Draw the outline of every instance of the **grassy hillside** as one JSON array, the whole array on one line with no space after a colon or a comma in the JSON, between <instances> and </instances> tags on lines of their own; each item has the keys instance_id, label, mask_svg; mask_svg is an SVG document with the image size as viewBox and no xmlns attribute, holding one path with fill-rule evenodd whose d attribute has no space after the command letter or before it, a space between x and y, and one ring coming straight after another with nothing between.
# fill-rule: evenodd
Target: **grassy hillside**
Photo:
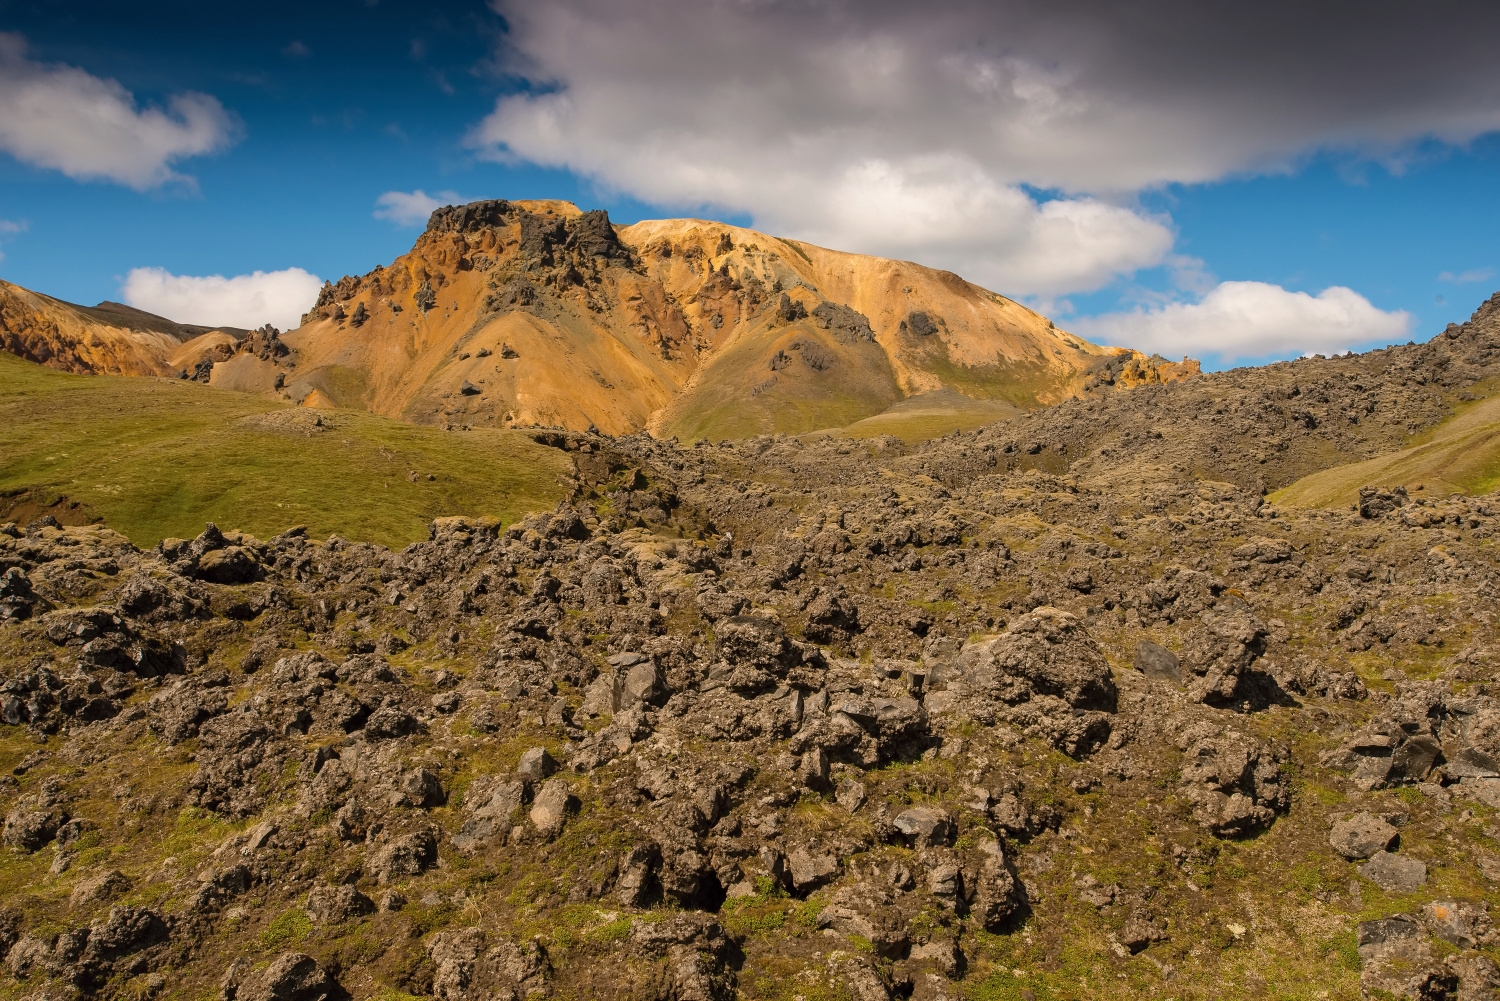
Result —
<instances>
[{"instance_id":1,"label":"grassy hillside","mask_svg":"<svg viewBox=\"0 0 1500 1001\"><path fill-rule=\"evenodd\" d=\"M884 352L873 342L842 343L807 319L790 325L766 327L744 337L710 360L693 384L669 404L654 430L663 437L675 435L684 440L741 438L780 433L796 434L841 427L880 413L901 397L896 377Z\"/></svg>"},{"instance_id":2,"label":"grassy hillside","mask_svg":"<svg viewBox=\"0 0 1500 1001\"><path fill-rule=\"evenodd\" d=\"M1013 418L1022 412L1017 406L1004 401L971 399L949 388L905 398L881 413L846 426L842 433L853 438L867 438L890 434L912 443L941 437L954 431L969 431L986 425Z\"/></svg>"},{"instance_id":3,"label":"grassy hillside","mask_svg":"<svg viewBox=\"0 0 1500 1001\"><path fill-rule=\"evenodd\" d=\"M317 537L336 532L350 538L399 547L426 536L426 524L435 516L458 513L496 516L509 521L530 510L552 507L565 492L560 481L572 468L562 452L538 445L522 433L499 430L452 432L413 426L361 412L302 410L269 400L172 380L66 375L0 353L0 428L5 428L0 457L0 493L64 497L88 506L138 545L149 547L165 536L192 537L209 521L266 537L302 523Z\"/></svg>"},{"instance_id":4,"label":"grassy hillside","mask_svg":"<svg viewBox=\"0 0 1500 1001\"><path fill-rule=\"evenodd\" d=\"M1271 496L1272 502L1295 507L1323 507L1348 505L1357 501L1359 489L1364 485L1405 486L1411 492L1420 486L1428 496L1444 496L1455 491L1472 494L1486 493L1500 486L1500 395L1461 405L1455 416L1421 437L1409 448L1361 462L1338 466L1307 476Z\"/></svg>"}]
</instances>

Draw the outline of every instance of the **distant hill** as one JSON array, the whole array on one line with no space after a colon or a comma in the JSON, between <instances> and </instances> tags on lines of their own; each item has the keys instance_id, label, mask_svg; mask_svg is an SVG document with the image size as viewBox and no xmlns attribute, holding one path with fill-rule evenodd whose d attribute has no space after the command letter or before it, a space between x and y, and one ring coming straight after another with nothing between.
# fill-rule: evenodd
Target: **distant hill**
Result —
<instances>
[{"instance_id":1,"label":"distant hill","mask_svg":"<svg viewBox=\"0 0 1500 1001\"><path fill-rule=\"evenodd\" d=\"M182 324L120 303L105 301L94 307L79 306L0 280L0 348L25 359L74 373L170 376L181 373L194 374L202 361L229 357L246 330L228 327L210 327Z\"/></svg>"}]
</instances>

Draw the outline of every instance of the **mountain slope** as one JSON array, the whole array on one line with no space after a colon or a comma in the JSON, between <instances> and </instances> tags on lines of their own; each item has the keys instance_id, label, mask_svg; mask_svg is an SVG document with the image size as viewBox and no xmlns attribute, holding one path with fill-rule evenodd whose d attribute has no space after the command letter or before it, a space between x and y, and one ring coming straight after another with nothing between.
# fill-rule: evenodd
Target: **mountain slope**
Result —
<instances>
[{"instance_id":1,"label":"mountain slope","mask_svg":"<svg viewBox=\"0 0 1500 1001\"><path fill-rule=\"evenodd\" d=\"M53 368L79 373L165 376L194 371L204 358L227 358L245 331L234 328L214 328L182 324L123 304L105 301L94 308L76 305L0 280L0 348L9 353Z\"/></svg>"},{"instance_id":2,"label":"mountain slope","mask_svg":"<svg viewBox=\"0 0 1500 1001\"><path fill-rule=\"evenodd\" d=\"M1098 347L1063 331L1029 309L952 275L913 264L831 251L738 227L692 219L650 221L616 229L602 211L582 212L570 203L486 201L436 210L413 250L386 267L327 286L301 327L283 338L295 354L288 360L236 358L214 367L213 385L266 393L282 378L286 395L299 402L362 408L419 422L466 425L545 425L623 433L646 429L663 436L720 437L841 427L876 415L908 396L948 388L975 399L1004 400L1025 409L1056 402L1127 369L1148 382L1187 373L1126 350Z\"/></svg>"},{"instance_id":3,"label":"mountain slope","mask_svg":"<svg viewBox=\"0 0 1500 1001\"><path fill-rule=\"evenodd\" d=\"M432 518L461 511L512 520L527 510L554 505L573 469L562 452L536 443L519 431L487 430L452 434L361 413L317 414L268 399L213 390L190 381L81 376L59 373L0 353L0 425L6 429L5 449L0 450L0 523L52 512L61 497L145 547L166 536L196 536L206 520L269 537L300 523L320 539L332 533L399 547L423 537Z\"/></svg>"},{"instance_id":4,"label":"mountain slope","mask_svg":"<svg viewBox=\"0 0 1500 1001\"><path fill-rule=\"evenodd\" d=\"M1405 486L1412 495L1424 490L1429 497L1441 498L1455 492L1482 495L1500 486L1500 397L1490 397L1469 406L1422 437L1426 439L1411 447L1363 461L1334 467L1304 477L1271 497L1275 503L1299 507L1340 507L1357 503L1362 486Z\"/></svg>"}]
</instances>

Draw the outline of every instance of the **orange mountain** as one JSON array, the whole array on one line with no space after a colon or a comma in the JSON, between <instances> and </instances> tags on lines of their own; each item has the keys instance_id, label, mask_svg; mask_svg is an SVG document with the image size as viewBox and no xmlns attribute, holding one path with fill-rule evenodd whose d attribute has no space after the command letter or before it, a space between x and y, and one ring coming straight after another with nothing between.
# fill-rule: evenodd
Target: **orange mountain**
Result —
<instances>
[{"instance_id":1,"label":"orange mountain","mask_svg":"<svg viewBox=\"0 0 1500 1001\"><path fill-rule=\"evenodd\" d=\"M839 252L738 227L696 219L654 220L617 228L603 211L582 212L570 202L493 200L437 209L411 251L386 267L326 285L299 328L284 334L184 326L113 302L84 308L0 282L0 337L6 350L69 371L208 378L214 387L282 396L310 406L357 408L421 423L466 426L546 426L713 439L846 428L857 435L980 424L1103 387L1174 379L1197 371L1196 363L1169 364L1127 349L1095 346L1015 302L954 275L906 262Z\"/></svg>"},{"instance_id":2,"label":"orange mountain","mask_svg":"<svg viewBox=\"0 0 1500 1001\"><path fill-rule=\"evenodd\" d=\"M880 414L909 397L945 389L987 405L986 413L1045 405L1105 380L1157 381L1183 374L1132 351L1097 346L1062 330L1030 309L955 276L911 263L838 252L741 228L695 219L648 221L616 228L602 211L582 212L568 201L494 201L438 209L411 251L388 266L326 286L301 327L286 334L296 367L244 354L214 367L212 385L263 392L281 375L286 395L307 403L368 409L418 422L469 425L538 425L713 438L843 427Z\"/></svg>"},{"instance_id":3,"label":"orange mountain","mask_svg":"<svg viewBox=\"0 0 1500 1001\"><path fill-rule=\"evenodd\" d=\"M169 376L181 373L194 374L201 362L230 357L247 331L234 328L215 328L182 324L126 305L107 301L95 307L76 305L0 280L0 349L53 368L79 373Z\"/></svg>"}]
</instances>

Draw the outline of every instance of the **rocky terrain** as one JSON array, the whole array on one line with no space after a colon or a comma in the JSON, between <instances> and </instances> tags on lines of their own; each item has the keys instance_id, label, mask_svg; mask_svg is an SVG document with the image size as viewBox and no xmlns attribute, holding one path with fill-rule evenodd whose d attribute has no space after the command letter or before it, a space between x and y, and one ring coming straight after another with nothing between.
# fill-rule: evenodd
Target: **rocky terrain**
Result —
<instances>
[{"instance_id":1,"label":"rocky terrain","mask_svg":"<svg viewBox=\"0 0 1500 1001\"><path fill-rule=\"evenodd\" d=\"M1500 705L1496 691L1499 499L1376 483L1338 509L1280 507L1264 494L1310 471L1397 447L1487 390L1500 370L1500 298L1424 345L1107 392L930 444L779 435L684 447L648 436L536 431L574 465L572 494L555 509L507 525L478 516L437 519L427 540L398 551L294 528L265 541L217 527L143 551L106 526L0 526L0 751L5 769L0 955L7 995L315 1000L327 998L968 998L1493 997L1500 986L1490 905L1500 901Z\"/></svg>"}]
</instances>

